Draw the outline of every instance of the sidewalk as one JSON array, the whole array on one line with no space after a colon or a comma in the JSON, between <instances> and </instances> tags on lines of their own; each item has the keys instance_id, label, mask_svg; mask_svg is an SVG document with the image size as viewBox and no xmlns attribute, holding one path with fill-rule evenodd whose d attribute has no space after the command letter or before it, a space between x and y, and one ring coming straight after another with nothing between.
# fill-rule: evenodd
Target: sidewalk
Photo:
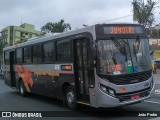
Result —
<instances>
[{"instance_id":1,"label":"sidewalk","mask_svg":"<svg viewBox=\"0 0 160 120\"><path fill-rule=\"evenodd\" d=\"M159 71L158 69L156 74L153 74L154 82L156 84L160 84L160 69Z\"/></svg>"},{"instance_id":2,"label":"sidewalk","mask_svg":"<svg viewBox=\"0 0 160 120\"><path fill-rule=\"evenodd\" d=\"M157 74L153 74L154 82L156 84L160 84L160 74L158 72Z\"/></svg>"}]
</instances>

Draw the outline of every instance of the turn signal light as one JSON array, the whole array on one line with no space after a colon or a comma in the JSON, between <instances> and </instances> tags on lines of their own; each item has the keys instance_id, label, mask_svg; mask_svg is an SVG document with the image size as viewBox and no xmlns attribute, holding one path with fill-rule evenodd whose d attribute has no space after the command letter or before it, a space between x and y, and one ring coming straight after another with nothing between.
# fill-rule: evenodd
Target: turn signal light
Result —
<instances>
[{"instance_id":1,"label":"turn signal light","mask_svg":"<svg viewBox=\"0 0 160 120\"><path fill-rule=\"evenodd\" d=\"M125 92L126 90L126 88L122 87L120 88L119 89L120 92Z\"/></svg>"}]
</instances>

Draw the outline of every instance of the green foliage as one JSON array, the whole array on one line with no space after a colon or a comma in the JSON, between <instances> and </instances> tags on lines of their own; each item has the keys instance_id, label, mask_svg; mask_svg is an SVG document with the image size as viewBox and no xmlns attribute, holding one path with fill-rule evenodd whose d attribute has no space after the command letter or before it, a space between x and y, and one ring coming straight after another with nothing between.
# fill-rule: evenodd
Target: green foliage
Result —
<instances>
[{"instance_id":1,"label":"green foliage","mask_svg":"<svg viewBox=\"0 0 160 120\"><path fill-rule=\"evenodd\" d=\"M153 29L153 28L149 30L149 35L151 38L160 39L160 30L156 29Z\"/></svg>"},{"instance_id":2,"label":"green foliage","mask_svg":"<svg viewBox=\"0 0 160 120\"><path fill-rule=\"evenodd\" d=\"M158 37L160 40L160 28L158 31Z\"/></svg>"},{"instance_id":3,"label":"green foliage","mask_svg":"<svg viewBox=\"0 0 160 120\"><path fill-rule=\"evenodd\" d=\"M157 38L158 34L156 29L153 29L151 33L151 38Z\"/></svg>"},{"instance_id":4,"label":"green foliage","mask_svg":"<svg viewBox=\"0 0 160 120\"><path fill-rule=\"evenodd\" d=\"M145 4L144 0L135 0L132 2L133 8L133 20L138 22L138 23L142 24L146 27L149 27L150 28L155 20L154 15L154 11L158 2L154 0L147 0L147 3Z\"/></svg>"},{"instance_id":5,"label":"green foliage","mask_svg":"<svg viewBox=\"0 0 160 120\"><path fill-rule=\"evenodd\" d=\"M45 24L45 25L41 27L41 31L46 33L50 33L63 32L66 30L69 30L67 29L71 30L71 27L69 23L65 23L63 19L62 19L58 22L54 22L56 23L49 22Z\"/></svg>"}]
</instances>

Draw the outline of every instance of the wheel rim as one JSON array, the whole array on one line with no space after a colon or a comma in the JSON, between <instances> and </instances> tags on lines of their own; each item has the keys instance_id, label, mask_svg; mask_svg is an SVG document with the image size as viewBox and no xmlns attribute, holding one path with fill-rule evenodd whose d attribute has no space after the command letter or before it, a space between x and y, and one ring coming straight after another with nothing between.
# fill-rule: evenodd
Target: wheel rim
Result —
<instances>
[{"instance_id":1,"label":"wheel rim","mask_svg":"<svg viewBox=\"0 0 160 120\"><path fill-rule=\"evenodd\" d=\"M69 91L71 92L68 92L67 96L67 100L69 104L71 104L75 101L75 97L73 91Z\"/></svg>"}]
</instances>

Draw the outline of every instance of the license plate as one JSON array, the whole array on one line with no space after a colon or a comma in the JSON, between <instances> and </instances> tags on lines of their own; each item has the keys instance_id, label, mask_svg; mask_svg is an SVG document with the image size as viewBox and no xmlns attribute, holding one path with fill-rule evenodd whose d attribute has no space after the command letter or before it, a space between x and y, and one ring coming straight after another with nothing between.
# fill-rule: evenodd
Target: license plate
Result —
<instances>
[{"instance_id":1,"label":"license plate","mask_svg":"<svg viewBox=\"0 0 160 120\"><path fill-rule=\"evenodd\" d=\"M134 100L140 98L140 94L134 94L136 95L132 95L130 96L131 100Z\"/></svg>"}]
</instances>

